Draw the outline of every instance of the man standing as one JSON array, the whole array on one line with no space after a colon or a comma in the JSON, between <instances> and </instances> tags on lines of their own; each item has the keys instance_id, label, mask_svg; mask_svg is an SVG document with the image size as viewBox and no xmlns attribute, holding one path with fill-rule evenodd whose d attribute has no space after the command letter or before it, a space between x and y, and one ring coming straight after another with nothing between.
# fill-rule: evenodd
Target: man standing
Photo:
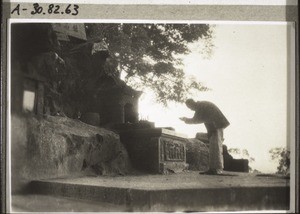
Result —
<instances>
[{"instance_id":1,"label":"man standing","mask_svg":"<svg viewBox=\"0 0 300 214\"><path fill-rule=\"evenodd\" d=\"M193 118L187 118L185 117L179 118L187 124L197 124L204 123L207 130L209 142L209 170L203 174L222 174L223 166L222 144L224 140L223 135L223 130L230 124L226 118L220 110L216 105L210 102L206 101L201 101L195 102L192 98L185 101L187 107L195 112Z\"/></svg>"}]
</instances>

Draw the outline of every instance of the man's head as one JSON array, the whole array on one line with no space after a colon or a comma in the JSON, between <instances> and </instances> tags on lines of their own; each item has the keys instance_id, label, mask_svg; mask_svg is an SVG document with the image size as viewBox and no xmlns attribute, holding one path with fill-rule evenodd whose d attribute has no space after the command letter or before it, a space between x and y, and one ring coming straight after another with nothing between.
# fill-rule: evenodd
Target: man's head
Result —
<instances>
[{"instance_id":1,"label":"man's head","mask_svg":"<svg viewBox=\"0 0 300 214\"><path fill-rule=\"evenodd\" d=\"M187 99L185 103L188 108L192 110L196 110L196 102L192 99Z\"/></svg>"}]
</instances>

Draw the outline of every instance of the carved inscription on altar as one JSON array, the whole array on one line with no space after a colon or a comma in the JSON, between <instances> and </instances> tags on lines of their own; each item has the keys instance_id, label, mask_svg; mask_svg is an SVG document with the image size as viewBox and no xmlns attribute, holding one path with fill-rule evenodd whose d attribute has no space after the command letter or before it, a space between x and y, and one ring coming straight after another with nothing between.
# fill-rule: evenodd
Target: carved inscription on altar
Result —
<instances>
[{"instance_id":1,"label":"carved inscription on altar","mask_svg":"<svg viewBox=\"0 0 300 214\"><path fill-rule=\"evenodd\" d=\"M185 149L183 144L178 141L171 139L161 139L161 150L163 158L166 161L185 161Z\"/></svg>"}]
</instances>

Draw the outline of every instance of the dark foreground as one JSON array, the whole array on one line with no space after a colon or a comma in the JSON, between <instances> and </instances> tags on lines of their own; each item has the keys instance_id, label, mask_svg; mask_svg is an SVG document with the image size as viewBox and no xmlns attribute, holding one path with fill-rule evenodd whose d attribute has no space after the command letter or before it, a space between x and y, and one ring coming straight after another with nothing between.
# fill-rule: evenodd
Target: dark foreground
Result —
<instances>
[{"instance_id":1,"label":"dark foreground","mask_svg":"<svg viewBox=\"0 0 300 214\"><path fill-rule=\"evenodd\" d=\"M12 212L77 212L132 211L214 211L285 210L289 210L289 179L279 176L272 175L258 176L254 174L242 173L225 172L223 176L201 175L197 172L187 172L183 173L166 175L148 175L105 177L91 177L64 178L58 179L33 181L30 185L30 193L21 195L12 195Z\"/></svg>"}]
</instances>

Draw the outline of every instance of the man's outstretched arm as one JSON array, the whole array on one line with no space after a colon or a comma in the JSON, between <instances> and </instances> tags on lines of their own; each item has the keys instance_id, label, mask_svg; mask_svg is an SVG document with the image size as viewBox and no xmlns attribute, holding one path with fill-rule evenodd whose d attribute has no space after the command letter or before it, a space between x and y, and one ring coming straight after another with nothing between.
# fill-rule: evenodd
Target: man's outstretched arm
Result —
<instances>
[{"instance_id":1,"label":"man's outstretched arm","mask_svg":"<svg viewBox=\"0 0 300 214\"><path fill-rule=\"evenodd\" d=\"M195 124L204 123L202 121L198 121L193 118L181 117L182 118L178 118L183 121L187 124Z\"/></svg>"}]
</instances>

